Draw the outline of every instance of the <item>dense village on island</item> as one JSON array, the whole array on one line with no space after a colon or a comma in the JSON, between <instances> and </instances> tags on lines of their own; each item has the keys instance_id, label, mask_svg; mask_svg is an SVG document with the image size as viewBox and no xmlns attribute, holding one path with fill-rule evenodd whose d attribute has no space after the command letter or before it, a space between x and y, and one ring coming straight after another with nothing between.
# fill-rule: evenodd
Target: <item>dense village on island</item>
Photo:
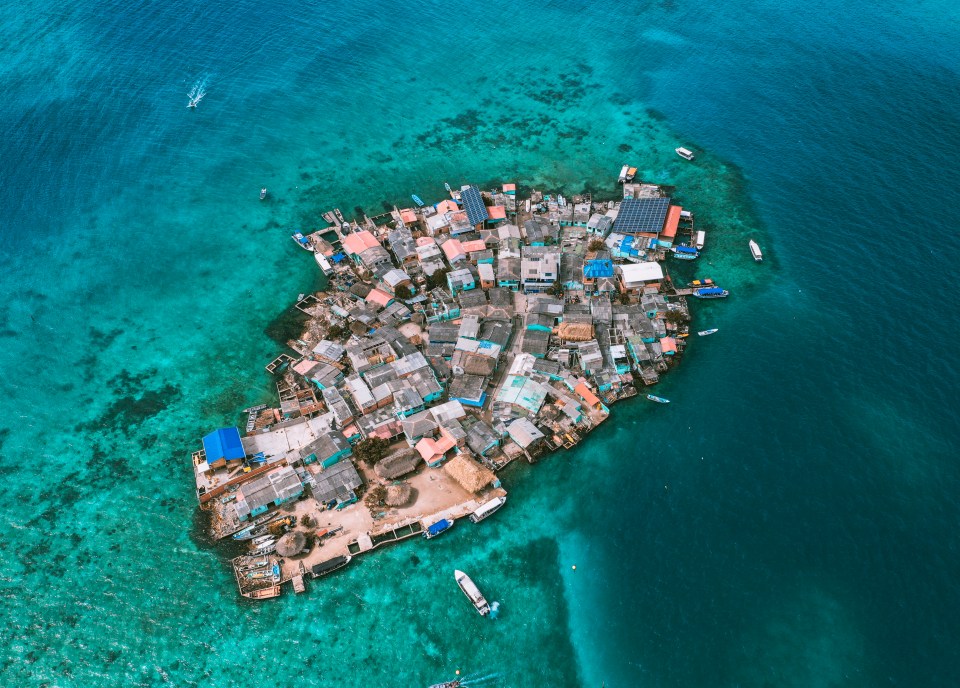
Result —
<instances>
[{"instance_id":1,"label":"dense village on island","mask_svg":"<svg viewBox=\"0 0 960 688\"><path fill-rule=\"evenodd\" d=\"M306 318L305 330L266 369L276 378L277 404L247 409L246 428L220 428L207 435L193 457L197 496L215 538L242 542L250 551L233 559L233 572L242 596L255 599L276 597L287 582L300 593L307 579L328 575L370 550L411 536L437 537L465 517L477 524L507 502L499 471L515 460L534 462L546 453L573 446L608 417L610 405L656 383L683 353L690 319L686 297L721 298L727 293L708 280L676 285L663 270L666 259L695 259L704 242L691 213L671 201L666 188L632 181L633 169L623 168L623 200L593 202L590 196L565 197L535 192L521 201L513 183L489 192L470 185L447 190L450 197L431 205L414 196L414 206L347 222L339 210L323 214L329 228L292 236L329 278L325 291L301 296L295 306Z\"/></svg>"}]
</instances>

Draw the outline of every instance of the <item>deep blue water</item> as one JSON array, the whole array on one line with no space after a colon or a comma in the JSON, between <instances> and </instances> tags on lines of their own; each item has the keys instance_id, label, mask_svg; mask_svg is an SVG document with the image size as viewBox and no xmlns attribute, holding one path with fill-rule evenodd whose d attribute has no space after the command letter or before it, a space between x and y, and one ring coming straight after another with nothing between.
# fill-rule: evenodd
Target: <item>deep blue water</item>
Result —
<instances>
[{"instance_id":1,"label":"deep blue water","mask_svg":"<svg viewBox=\"0 0 960 688\"><path fill-rule=\"evenodd\" d=\"M83 3L67 7L37 0L0 9L6 48L2 53L0 279L0 468L7 488L0 512L0 621L5 638L0 685L251 685L269 669L276 684L421 686L464 672L500 686L944 686L960 684L956 449L960 432L952 401L960 376L954 342L960 319L953 275L960 210L960 16L950 3L783 2L591 4L564 2L505 8L455 2L419 4ZM297 293L317 285L316 269L289 242L287 229L315 227L320 210L440 198L443 184L513 179L544 189L606 189L627 160L646 178L672 184L709 230L713 277L734 288L731 300L699 307L697 320L722 331L692 345L683 364L661 387L670 407L628 402L577 450L507 472L510 506L480 529L460 529L433 544L409 543L367 558L304 595L255 606L238 601L224 557L197 536L189 456L202 432L235 419L239 409L271 398L263 366L280 348L264 331ZM464 613L448 571L465 565L504 607L493 625ZM186 110L186 91L205 78L209 93L196 111ZM755 266L745 250L750 235L760 239L768 260ZM681 143L699 151L695 166L671 153Z\"/></svg>"}]
</instances>

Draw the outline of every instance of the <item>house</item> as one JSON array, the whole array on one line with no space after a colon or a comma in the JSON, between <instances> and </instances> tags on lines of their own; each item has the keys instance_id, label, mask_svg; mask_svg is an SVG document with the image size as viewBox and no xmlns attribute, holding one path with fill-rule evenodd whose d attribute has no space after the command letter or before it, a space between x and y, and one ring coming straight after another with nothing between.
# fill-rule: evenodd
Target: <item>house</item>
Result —
<instances>
[{"instance_id":1,"label":"house","mask_svg":"<svg viewBox=\"0 0 960 688\"><path fill-rule=\"evenodd\" d=\"M633 198L622 201L614 225L615 231L626 236L641 237L657 240L665 224L670 206L670 198Z\"/></svg>"},{"instance_id":2,"label":"house","mask_svg":"<svg viewBox=\"0 0 960 688\"><path fill-rule=\"evenodd\" d=\"M369 292L365 300L369 304L383 308L385 308L393 303L393 297L388 293L376 288Z\"/></svg>"},{"instance_id":3,"label":"house","mask_svg":"<svg viewBox=\"0 0 960 688\"><path fill-rule=\"evenodd\" d=\"M330 466L343 458L352 455L352 448L344 434L332 429L329 433L323 434L308 444L299 449L299 455L304 464L317 462L325 468Z\"/></svg>"},{"instance_id":4,"label":"house","mask_svg":"<svg viewBox=\"0 0 960 688\"><path fill-rule=\"evenodd\" d=\"M387 456L376 463L374 467L374 471L381 480L395 480L416 470L420 464L421 458L418 452L414 450L401 450L393 453Z\"/></svg>"},{"instance_id":5,"label":"house","mask_svg":"<svg viewBox=\"0 0 960 688\"><path fill-rule=\"evenodd\" d=\"M480 320L478 316L474 315L464 315L461 320L461 321L458 333L458 340L460 337L477 340L480 327Z\"/></svg>"},{"instance_id":6,"label":"house","mask_svg":"<svg viewBox=\"0 0 960 688\"><path fill-rule=\"evenodd\" d=\"M525 450L535 449L544 440L545 436L528 418L520 418L510 422L507 426L507 431L510 438Z\"/></svg>"},{"instance_id":7,"label":"house","mask_svg":"<svg viewBox=\"0 0 960 688\"><path fill-rule=\"evenodd\" d=\"M451 266L458 262L466 260L466 253L461 242L454 238L450 238L441 244L441 248Z\"/></svg>"},{"instance_id":8,"label":"house","mask_svg":"<svg viewBox=\"0 0 960 688\"><path fill-rule=\"evenodd\" d=\"M456 440L445 427L440 427L440 435L438 438L424 437L414 447L429 467L439 467L445 459L448 452L456 446Z\"/></svg>"},{"instance_id":9,"label":"house","mask_svg":"<svg viewBox=\"0 0 960 688\"><path fill-rule=\"evenodd\" d=\"M616 291L615 274L613 262L608 251L600 251L592 258L585 260L583 266L583 287L585 292L589 294L610 293Z\"/></svg>"},{"instance_id":10,"label":"house","mask_svg":"<svg viewBox=\"0 0 960 688\"><path fill-rule=\"evenodd\" d=\"M671 248L674 244L682 212L682 207L670 205L668 211L664 225L658 237L658 244L662 247L667 248Z\"/></svg>"},{"instance_id":11,"label":"house","mask_svg":"<svg viewBox=\"0 0 960 688\"><path fill-rule=\"evenodd\" d=\"M424 410L424 401L414 387L406 386L394 392L394 412L398 418L405 418Z\"/></svg>"},{"instance_id":12,"label":"house","mask_svg":"<svg viewBox=\"0 0 960 688\"><path fill-rule=\"evenodd\" d=\"M538 413L544 402L547 394L547 390L545 385L529 377L514 375L508 375L503 385L498 392L495 401L496 405L508 410L516 415L525 416L534 416Z\"/></svg>"},{"instance_id":13,"label":"house","mask_svg":"<svg viewBox=\"0 0 960 688\"><path fill-rule=\"evenodd\" d=\"M278 506L294 499L303 493L303 486L295 470L287 465L245 483L237 490L234 507L238 520L246 521L266 512L272 506Z\"/></svg>"},{"instance_id":14,"label":"house","mask_svg":"<svg viewBox=\"0 0 960 688\"><path fill-rule=\"evenodd\" d=\"M313 355L320 361L334 363L340 360L343 356L345 352L345 348L338 343L326 339L320 341L312 350Z\"/></svg>"},{"instance_id":15,"label":"house","mask_svg":"<svg viewBox=\"0 0 960 688\"><path fill-rule=\"evenodd\" d=\"M484 420L479 420L472 425L467 430L466 444L477 456L486 456L500 446L501 438Z\"/></svg>"},{"instance_id":16,"label":"house","mask_svg":"<svg viewBox=\"0 0 960 688\"><path fill-rule=\"evenodd\" d=\"M646 286L656 284L663 280L664 276L663 269L660 263L652 261L647 262L629 263L617 266L618 277L623 289L627 291L642 291Z\"/></svg>"},{"instance_id":17,"label":"house","mask_svg":"<svg viewBox=\"0 0 960 688\"><path fill-rule=\"evenodd\" d=\"M470 270L465 269L454 270L447 274L447 283L451 293L455 295L460 291L475 289L476 285L474 277Z\"/></svg>"},{"instance_id":18,"label":"house","mask_svg":"<svg viewBox=\"0 0 960 688\"><path fill-rule=\"evenodd\" d=\"M400 265L415 265L418 261L417 246L410 230L405 227L400 227L389 232L387 238L390 248Z\"/></svg>"},{"instance_id":19,"label":"house","mask_svg":"<svg viewBox=\"0 0 960 688\"><path fill-rule=\"evenodd\" d=\"M573 390L584 402L589 407L593 409L602 409L602 404L600 400L589 388L586 383L581 381Z\"/></svg>"},{"instance_id":20,"label":"house","mask_svg":"<svg viewBox=\"0 0 960 688\"><path fill-rule=\"evenodd\" d=\"M380 278L380 282L390 294L395 294L397 287L404 286L412 290L412 281L408 273L400 269L394 268L385 272Z\"/></svg>"},{"instance_id":21,"label":"house","mask_svg":"<svg viewBox=\"0 0 960 688\"><path fill-rule=\"evenodd\" d=\"M481 408L485 405L486 399L486 395L485 391L487 382L486 378L482 376L473 374L464 374L459 376L455 376L451 382L449 388L449 398L458 401L465 406L476 408Z\"/></svg>"},{"instance_id":22,"label":"house","mask_svg":"<svg viewBox=\"0 0 960 688\"><path fill-rule=\"evenodd\" d=\"M489 289L497 286L497 284L494 267L491 263L478 263L478 270L480 278L480 289Z\"/></svg>"},{"instance_id":23,"label":"house","mask_svg":"<svg viewBox=\"0 0 960 688\"><path fill-rule=\"evenodd\" d=\"M552 286L559 278L560 253L559 249L543 246L524 246L522 252L520 273L522 286L525 293L539 293L544 292Z\"/></svg>"},{"instance_id":24,"label":"house","mask_svg":"<svg viewBox=\"0 0 960 688\"><path fill-rule=\"evenodd\" d=\"M364 483L352 461L346 460L333 464L314 477L313 493L318 502L325 505L329 508L341 509L357 501L357 496L354 491Z\"/></svg>"},{"instance_id":25,"label":"house","mask_svg":"<svg viewBox=\"0 0 960 688\"><path fill-rule=\"evenodd\" d=\"M402 419L401 422L404 436L409 446L414 447L420 439L426 436L432 436L437 429L438 425L434 417L429 410L424 410Z\"/></svg>"},{"instance_id":26,"label":"house","mask_svg":"<svg viewBox=\"0 0 960 688\"><path fill-rule=\"evenodd\" d=\"M241 442L241 437L237 427L219 429L203 437L202 443L207 462L211 468L217 468L242 464L246 458L246 454Z\"/></svg>"},{"instance_id":27,"label":"house","mask_svg":"<svg viewBox=\"0 0 960 688\"><path fill-rule=\"evenodd\" d=\"M488 221L491 223L496 223L506 221L506 207L499 205L494 205L487 208L488 214Z\"/></svg>"},{"instance_id":28,"label":"house","mask_svg":"<svg viewBox=\"0 0 960 688\"><path fill-rule=\"evenodd\" d=\"M497 264L496 278L497 280L497 286L515 291L519 290L520 285L521 261L519 257L513 257L511 256L505 257L501 251Z\"/></svg>"},{"instance_id":29,"label":"house","mask_svg":"<svg viewBox=\"0 0 960 688\"><path fill-rule=\"evenodd\" d=\"M336 425L342 428L355 420L353 414L349 406L344 400L339 390L335 387L322 389L322 395L325 403L331 414Z\"/></svg>"}]
</instances>

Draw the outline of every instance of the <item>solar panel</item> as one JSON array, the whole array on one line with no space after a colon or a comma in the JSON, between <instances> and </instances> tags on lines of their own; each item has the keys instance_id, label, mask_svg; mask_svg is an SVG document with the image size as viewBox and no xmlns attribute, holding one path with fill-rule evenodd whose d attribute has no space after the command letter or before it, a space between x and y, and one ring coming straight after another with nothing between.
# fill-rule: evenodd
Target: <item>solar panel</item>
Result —
<instances>
[{"instance_id":1,"label":"solar panel","mask_svg":"<svg viewBox=\"0 0 960 688\"><path fill-rule=\"evenodd\" d=\"M464 205L470 224L475 226L490 218L481 194L475 187L467 187L461 191L461 199Z\"/></svg>"},{"instance_id":2,"label":"solar panel","mask_svg":"<svg viewBox=\"0 0 960 688\"><path fill-rule=\"evenodd\" d=\"M670 198L645 198L641 199L627 199L622 202L615 222L615 230L618 232L634 234L639 233L658 233L662 230L670 204Z\"/></svg>"}]
</instances>

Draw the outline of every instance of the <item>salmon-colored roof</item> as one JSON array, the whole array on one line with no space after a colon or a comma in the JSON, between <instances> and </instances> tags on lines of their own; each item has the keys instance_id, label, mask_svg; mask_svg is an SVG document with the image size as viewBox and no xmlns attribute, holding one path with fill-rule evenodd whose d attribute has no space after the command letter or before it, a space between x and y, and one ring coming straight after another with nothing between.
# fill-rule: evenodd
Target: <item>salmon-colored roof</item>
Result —
<instances>
[{"instance_id":1,"label":"salmon-colored roof","mask_svg":"<svg viewBox=\"0 0 960 688\"><path fill-rule=\"evenodd\" d=\"M366 250L380 245L376 238L367 230L362 231L346 235L343 239L342 244L345 251L354 254L359 254Z\"/></svg>"},{"instance_id":2,"label":"salmon-colored roof","mask_svg":"<svg viewBox=\"0 0 960 688\"><path fill-rule=\"evenodd\" d=\"M391 295L379 289L375 288L370 291L366 298L366 302L375 303L383 307L387 307L393 299Z\"/></svg>"},{"instance_id":3,"label":"salmon-colored roof","mask_svg":"<svg viewBox=\"0 0 960 688\"><path fill-rule=\"evenodd\" d=\"M450 239L443 244L442 248L449 261L457 257L465 255L463 246L459 240L455 239Z\"/></svg>"},{"instance_id":4,"label":"salmon-colored roof","mask_svg":"<svg viewBox=\"0 0 960 688\"><path fill-rule=\"evenodd\" d=\"M455 446L455 441L448 436L443 435L438 441L428 437L423 438L415 445L415 449L419 452L422 458L427 462L444 455Z\"/></svg>"},{"instance_id":5,"label":"salmon-colored roof","mask_svg":"<svg viewBox=\"0 0 960 688\"><path fill-rule=\"evenodd\" d=\"M514 191L516 190L516 185L511 183L512 184L505 184L503 185L503 189L504 193Z\"/></svg>"},{"instance_id":6,"label":"salmon-colored roof","mask_svg":"<svg viewBox=\"0 0 960 688\"><path fill-rule=\"evenodd\" d=\"M416 246L424 246L437 243L432 237L421 237L416 240Z\"/></svg>"},{"instance_id":7,"label":"salmon-colored roof","mask_svg":"<svg viewBox=\"0 0 960 688\"><path fill-rule=\"evenodd\" d=\"M660 340L661 348L664 353L672 352L676 352L677 348L676 344L676 340L672 337L665 337Z\"/></svg>"},{"instance_id":8,"label":"salmon-colored roof","mask_svg":"<svg viewBox=\"0 0 960 688\"><path fill-rule=\"evenodd\" d=\"M599 399L587 386L583 381L574 388L574 392L580 396L589 406L593 407L600 403Z\"/></svg>"},{"instance_id":9,"label":"salmon-colored roof","mask_svg":"<svg viewBox=\"0 0 960 688\"><path fill-rule=\"evenodd\" d=\"M506 210L504 206L495 206L497 205L488 207L488 211L489 219L491 220L506 219Z\"/></svg>"},{"instance_id":10,"label":"salmon-colored roof","mask_svg":"<svg viewBox=\"0 0 960 688\"><path fill-rule=\"evenodd\" d=\"M665 238L674 238L676 235L682 207L670 205L664 227L660 235Z\"/></svg>"},{"instance_id":11,"label":"salmon-colored roof","mask_svg":"<svg viewBox=\"0 0 960 688\"><path fill-rule=\"evenodd\" d=\"M400 213L401 218L404 223L416 223L417 219L416 212L412 209L402 209Z\"/></svg>"},{"instance_id":12,"label":"salmon-colored roof","mask_svg":"<svg viewBox=\"0 0 960 688\"><path fill-rule=\"evenodd\" d=\"M487 247L485 242L482 240L471 240L473 241L461 242L462 249L468 253L476 251L481 251L486 250Z\"/></svg>"},{"instance_id":13,"label":"salmon-colored roof","mask_svg":"<svg viewBox=\"0 0 960 688\"><path fill-rule=\"evenodd\" d=\"M302 375L304 375L310 371L313 367L317 365L317 361L312 360L308 359L304 359L293 366L294 371Z\"/></svg>"},{"instance_id":14,"label":"salmon-colored roof","mask_svg":"<svg viewBox=\"0 0 960 688\"><path fill-rule=\"evenodd\" d=\"M460 208L455 201L449 199L441 202L437 204L436 209L439 214L444 214L450 212L456 211Z\"/></svg>"}]
</instances>

